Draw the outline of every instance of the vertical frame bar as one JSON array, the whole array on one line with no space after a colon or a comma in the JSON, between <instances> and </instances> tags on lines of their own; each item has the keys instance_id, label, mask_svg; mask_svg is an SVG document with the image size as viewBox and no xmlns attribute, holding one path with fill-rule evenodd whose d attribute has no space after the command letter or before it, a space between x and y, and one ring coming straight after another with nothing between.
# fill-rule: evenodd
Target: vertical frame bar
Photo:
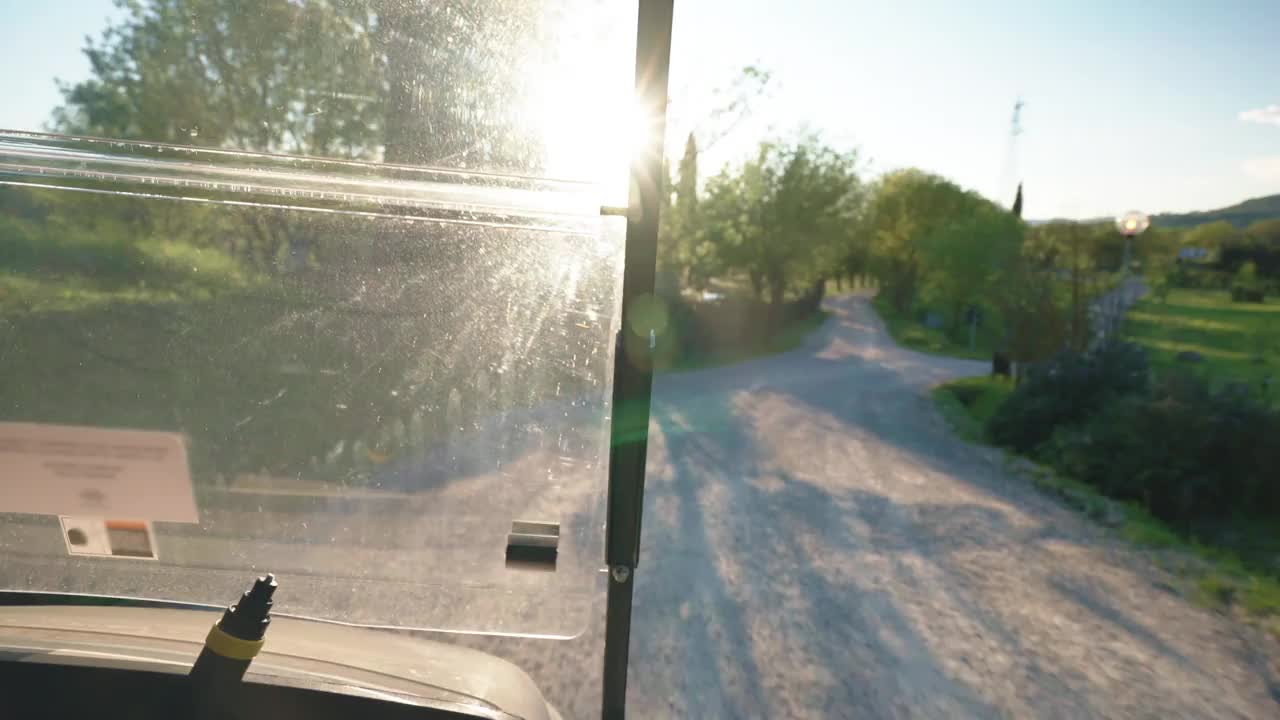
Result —
<instances>
[{"instance_id":1,"label":"vertical frame bar","mask_svg":"<svg viewBox=\"0 0 1280 720\"><path fill-rule=\"evenodd\" d=\"M652 338L644 318L646 306L653 307L660 197L664 184L663 161L673 7L674 0L639 0L634 88L636 96L651 122L646 140L632 159L628 220L626 232L621 326L615 347L606 543L606 560L609 568L604 655L602 717L610 720L624 719L634 575L638 559L652 381Z\"/></svg>"}]
</instances>

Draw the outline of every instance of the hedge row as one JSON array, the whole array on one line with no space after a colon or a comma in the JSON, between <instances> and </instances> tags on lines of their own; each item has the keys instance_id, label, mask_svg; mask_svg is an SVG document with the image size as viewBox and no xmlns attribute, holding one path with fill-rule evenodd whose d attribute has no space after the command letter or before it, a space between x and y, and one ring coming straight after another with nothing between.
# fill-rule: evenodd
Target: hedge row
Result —
<instances>
[{"instance_id":1,"label":"hedge row","mask_svg":"<svg viewBox=\"0 0 1280 720\"><path fill-rule=\"evenodd\" d=\"M1133 344L1115 343L1086 354L1064 354L1034 369L993 416L986 431L994 442L1028 454L1116 498L1139 501L1156 517L1184 528L1241 516L1280 521L1280 413L1257 390L1238 384L1214 389L1204 376L1185 371L1170 372L1153 382L1144 350Z\"/></svg>"}]
</instances>

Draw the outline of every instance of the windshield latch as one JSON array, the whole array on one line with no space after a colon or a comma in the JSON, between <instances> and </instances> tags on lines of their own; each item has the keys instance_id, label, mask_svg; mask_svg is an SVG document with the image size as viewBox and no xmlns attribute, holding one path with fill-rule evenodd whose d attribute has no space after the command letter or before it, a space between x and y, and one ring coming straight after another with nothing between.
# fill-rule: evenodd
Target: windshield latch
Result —
<instances>
[{"instance_id":1,"label":"windshield latch","mask_svg":"<svg viewBox=\"0 0 1280 720\"><path fill-rule=\"evenodd\" d=\"M556 566L560 533L560 524L553 522L514 520L508 535L506 553L506 564L508 568L554 570Z\"/></svg>"}]
</instances>

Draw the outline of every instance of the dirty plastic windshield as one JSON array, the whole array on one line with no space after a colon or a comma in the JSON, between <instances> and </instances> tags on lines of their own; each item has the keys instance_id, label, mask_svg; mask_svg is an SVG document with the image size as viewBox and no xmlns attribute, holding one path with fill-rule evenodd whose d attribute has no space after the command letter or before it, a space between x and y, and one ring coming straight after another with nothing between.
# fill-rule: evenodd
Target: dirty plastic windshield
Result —
<instances>
[{"instance_id":1,"label":"dirty plastic windshield","mask_svg":"<svg viewBox=\"0 0 1280 720\"><path fill-rule=\"evenodd\" d=\"M64 28L55 13L16 12L4 33L40 37L42 53L18 58L23 42L0 51L0 419L0 589L90 594L215 604L233 601L257 572L278 575L277 612L375 626L565 637L577 635L601 596L611 370L619 307L624 220L599 213L626 189L635 4L563 0L263 0L259 2L152 0L126 4L87 0ZM112 446L114 437L140 438L138 447Z\"/></svg>"}]
</instances>

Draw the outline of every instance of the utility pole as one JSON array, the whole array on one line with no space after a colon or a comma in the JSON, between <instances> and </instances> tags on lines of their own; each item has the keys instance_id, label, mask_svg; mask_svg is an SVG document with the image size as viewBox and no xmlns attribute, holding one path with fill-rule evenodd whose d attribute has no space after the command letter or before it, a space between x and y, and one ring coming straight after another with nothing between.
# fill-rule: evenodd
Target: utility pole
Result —
<instances>
[{"instance_id":1,"label":"utility pole","mask_svg":"<svg viewBox=\"0 0 1280 720\"><path fill-rule=\"evenodd\" d=\"M1020 95L1015 101L1011 120L1004 172L1001 181L1000 191L1004 193L1007 183L1017 179L1017 192L1010 211L1021 219L1023 207L1023 189L1018 166L1017 139L1023 132L1021 116L1025 104ZM1013 363L1013 349L1017 341L1006 320L1003 340L992 356L992 375L1009 370ZM976 331L971 318L970 333L970 348L974 347Z\"/></svg>"}]
</instances>

